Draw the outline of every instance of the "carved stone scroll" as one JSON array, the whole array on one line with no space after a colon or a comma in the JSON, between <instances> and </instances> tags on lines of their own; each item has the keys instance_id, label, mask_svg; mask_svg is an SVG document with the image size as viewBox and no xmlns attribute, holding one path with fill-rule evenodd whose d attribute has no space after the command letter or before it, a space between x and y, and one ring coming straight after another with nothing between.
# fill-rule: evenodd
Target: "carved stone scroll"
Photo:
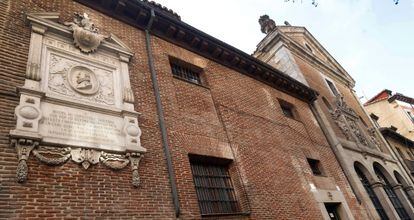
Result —
<instances>
[{"instance_id":1,"label":"carved stone scroll","mask_svg":"<svg viewBox=\"0 0 414 220\"><path fill-rule=\"evenodd\" d=\"M26 182L28 174L28 170L27 161L33 148L37 146L40 143L38 142L39 141L22 138L18 138L20 139L12 139L11 141L11 145L15 147L17 152L18 158L18 165L16 171L16 175L17 181L21 183Z\"/></svg>"}]
</instances>

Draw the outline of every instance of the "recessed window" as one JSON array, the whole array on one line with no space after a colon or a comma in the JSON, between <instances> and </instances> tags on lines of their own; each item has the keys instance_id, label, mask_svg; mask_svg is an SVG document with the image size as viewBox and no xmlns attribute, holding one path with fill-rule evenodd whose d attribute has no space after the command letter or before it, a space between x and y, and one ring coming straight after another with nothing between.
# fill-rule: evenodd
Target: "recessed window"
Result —
<instances>
[{"instance_id":1,"label":"recessed window","mask_svg":"<svg viewBox=\"0 0 414 220\"><path fill-rule=\"evenodd\" d=\"M333 82L327 79L325 79L331 91L335 96L338 95L339 95L339 93L336 87Z\"/></svg>"},{"instance_id":2,"label":"recessed window","mask_svg":"<svg viewBox=\"0 0 414 220\"><path fill-rule=\"evenodd\" d=\"M170 59L170 62L172 73L175 77L182 79L189 82L201 85L202 81L200 76L202 71L201 69L185 62L174 59Z\"/></svg>"},{"instance_id":3,"label":"recessed window","mask_svg":"<svg viewBox=\"0 0 414 220\"><path fill-rule=\"evenodd\" d=\"M308 163L311 169L313 174L316 175L320 175L324 174L322 172L321 165L320 161L315 159L307 158Z\"/></svg>"},{"instance_id":4,"label":"recessed window","mask_svg":"<svg viewBox=\"0 0 414 220\"><path fill-rule=\"evenodd\" d=\"M370 116L373 121L375 126L378 128L380 128L380 126L378 122L379 118L378 116L372 113L371 112Z\"/></svg>"},{"instance_id":5,"label":"recessed window","mask_svg":"<svg viewBox=\"0 0 414 220\"><path fill-rule=\"evenodd\" d=\"M285 116L290 118L295 119L297 118L295 114L295 109L293 105L283 100L278 100L280 104L281 109L282 111Z\"/></svg>"},{"instance_id":6,"label":"recessed window","mask_svg":"<svg viewBox=\"0 0 414 220\"><path fill-rule=\"evenodd\" d=\"M211 159L204 160L200 160L200 158L194 159L190 158L190 162L200 210L202 215L211 215L234 214L240 213L240 207L237 200L229 172L229 164L224 164L221 162L215 161Z\"/></svg>"}]
</instances>

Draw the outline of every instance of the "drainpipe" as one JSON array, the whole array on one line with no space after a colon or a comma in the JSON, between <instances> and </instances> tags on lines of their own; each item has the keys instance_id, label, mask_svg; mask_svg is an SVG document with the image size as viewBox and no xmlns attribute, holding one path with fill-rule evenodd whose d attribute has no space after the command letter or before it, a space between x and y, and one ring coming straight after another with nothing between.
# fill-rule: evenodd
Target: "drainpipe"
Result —
<instances>
[{"instance_id":1,"label":"drainpipe","mask_svg":"<svg viewBox=\"0 0 414 220\"><path fill-rule=\"evenodd\" d=\"M159 123L161 133L164 152L166 158L169 181L171 185L173 201L175 213L176 218L178 218L180 214L180 207L176 182L174 171L172 165L171 153L170 152L168 142L167 132L165 124L164 113L161 101L160 93L156 74L155 70L153 57L150 38L150 33L155 15L154 9L151 9L150 19L145 30L145 34L147 54L149 67L151 75L152 83L154 92L156 99L156 104Z\"/></svg>"}]
</instances>

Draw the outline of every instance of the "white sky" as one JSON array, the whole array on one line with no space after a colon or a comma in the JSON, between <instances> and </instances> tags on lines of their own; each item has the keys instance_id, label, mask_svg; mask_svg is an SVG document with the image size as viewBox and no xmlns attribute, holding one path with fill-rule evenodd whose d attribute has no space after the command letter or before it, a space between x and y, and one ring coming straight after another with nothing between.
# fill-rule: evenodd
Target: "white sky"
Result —
<instances>
[{"instance_id":1,"label":"white sky","mask_svg":"<svg viewBox=\"0 0 414 220\"><path fill-rule=\"evenodd\" d=\"M258 19L262 14L268 14L280 26L285 20L295 26L305 26L312 34L348 72L356 81L356 90L359 96L365 96L361 101L370 98L385 88L414 97L413 73L410 66L414 61L414 0L400 0L399 5L394 5L393 0L318 0L318 7L311 6L311 0L297 0L293 3L282 0L211 0L207 1L195 0L154 0L157 2L173 10L179 14L183 21L217 38L250 54L254 51L257 44L264 36L260 31Z\"/></svg>"}]
</instances>

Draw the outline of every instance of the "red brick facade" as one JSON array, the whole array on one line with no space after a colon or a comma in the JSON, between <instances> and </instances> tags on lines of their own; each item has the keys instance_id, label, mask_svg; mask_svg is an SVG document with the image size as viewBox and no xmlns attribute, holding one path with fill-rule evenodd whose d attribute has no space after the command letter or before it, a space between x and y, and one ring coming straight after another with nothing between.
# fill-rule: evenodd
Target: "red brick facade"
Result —
<instances>
[{"instance_id":1,"label":"red brick facade","mask_svg":"<svg viewBox=\"0 0 414 220\"><path fill-rule=\"evenodd\" d=\"M73 1L0 1L0 92L1 111L0 116L0 219L175 219L165 156L163 151L158 119L145 46L145 37L143 31ZM181 211L180 219L201 219L200 213L189 161L189 154L231 159L230 173L243 214L224 217L235 219L322 219L322 214L310 190L310 182L322 189L333 190L338 186L344 195L355 219L362 219L364 211L356 200L336 159L307 103L229 68L152 35L152 47L166 122L168 138L177 185ZM27 12L59 12L63 22L71 19L74 12L87 12L103 33L114 33L133 50L134 56L130 64L130 77L134 92L136 111L140 112L139 121L142 132L141 143L148 150L140 165L141 186L135 189L130 183L131 175L130 170L113 171L99 164L93 166L87 170L70 161L60 166L46 166L30 156L28 181L23 184L16 183L15 176L17 162L15 149L10 146L8 133L14 128L14 110L18 103L16 88L23 85L30 40L30 27L25 23L22 15ZM173 57L204 69L202 75L206 86L198 86L173 77L168 57ZM286 101L294 105L298 116L297 120L284 117L278 99ZM306 157L313 157L321 161L325 176L314 176L307 162Z\"/></svg>"}]
</instances>

